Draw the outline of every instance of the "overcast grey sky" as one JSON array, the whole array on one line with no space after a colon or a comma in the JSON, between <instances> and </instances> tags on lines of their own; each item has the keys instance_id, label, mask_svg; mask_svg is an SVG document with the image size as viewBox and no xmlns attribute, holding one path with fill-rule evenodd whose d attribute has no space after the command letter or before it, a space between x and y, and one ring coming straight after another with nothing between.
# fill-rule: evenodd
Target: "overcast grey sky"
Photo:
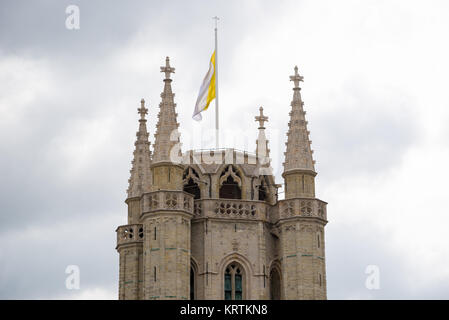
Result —
<instances>
[{"instance_id":1,"label":"overcast grey sky","mask_svg":"<svg viewBox=\"0 0 449 320\"><path fill-rule=\"evenodd\" d=\"M124 203L138 121L136 110L142 97L146 99L149 112L149 127L153 135L163 82L159 69L168 55L176 71L173 82L183 149L212 147L215 138L206 136L213 127L214 113L212 108L203 114L203 121L197 124L191 118L198 91L213 49L213 16L219 15L219 72L222 138L226 146L254 151L257 128L254 118L261 104L269 118L267 129L277 181L281 183L281 174L292 88L289 78L296 64L304 78L302 93L317 163L317 197L329 202L326 240L328 299L386 299L449 299L449 211L447 207L449 172L449 102L447 76L449 72L449 3L445 1L76 1L1 1L0 9L0 298L117 298L118 256L115 250L115 227L126 223L127 211ZM79 265L81 274L81 290L66 290L66 265ZM72 3L80 8L80 30L67 30L65 8ZM367 265L377 265L380 271L380 290L368 290L365 285ZM247 139L234 139L242 133Z\"/></svg>"}]
</instances>

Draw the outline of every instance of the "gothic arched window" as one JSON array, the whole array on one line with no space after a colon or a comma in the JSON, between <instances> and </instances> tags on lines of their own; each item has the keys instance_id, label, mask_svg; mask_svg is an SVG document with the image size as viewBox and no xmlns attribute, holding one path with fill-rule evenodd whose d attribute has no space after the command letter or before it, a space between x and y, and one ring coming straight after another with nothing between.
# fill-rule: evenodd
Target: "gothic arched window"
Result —
<instances>
[{"instance_id":1,"label":"gothic arched window","mask_svg":"<svg viewBox=\"0 0 449 320\"><path fill-rule=\"evenodd\" d=\"M224 279L224 300L242 300L244 297L244 275L243 268L239 264L235 263L231 263L225 270Z\"/></svg>"},{"instance_id":2,"label":"gothic arched window","mask_svg":"<svg viewBox=\"0 0 449 320\"><path fill-rule=\"evenodd\" d=\"M191 267L190 272L190 300L195 300L195 273L193 267Z\"/></svg>"},{"instance_id":3,"label":"gothic arched window","mask_svg":"<svg viewBox=\"0 0 449 320\"><path fill-rule=\"evenodd\" d=\"M279 272L277 268L273 268L270 273L270 299L273 300L280 300L281 298L281 281Z\"/></svg>"},{"instance_id":4,"label":"gothic arched window","mask_svg":"<svg viewBox=\"0 0 449 320\"><path fill-rule=\"evenodd\" d=\"M267 189L266 185L265 180L263 177L261 180L261 183L259 187L259 200L261 201L265 201L267 198Z\"/></svg>"},{"instance_id":5,"label":"gothic arched window","mask_svg":"<svg viewBox=\"0 0 449 320\"><path fill-rule=\"evenodd\" d=\"M200 179L199 179L198 175L195 170L189 167L184 173L183 176L183 191L187 192L193 195L195 200L196 199L200 199L201 198L201 194L199 186Z\"/></svg>"},{"instance_id":6,"label":"gothic arched window","mask_svg":"<svg viewBox=\"0 0 449 320\"><path fill-rule=\"evenodd\" d=\"M223 171L220 177L220 183L219 198L228 199L240 199L242 198L241 194L241 190L242 182L241 178L235 169L230 164L227 169Z\"/></svg>"}]
</instances>

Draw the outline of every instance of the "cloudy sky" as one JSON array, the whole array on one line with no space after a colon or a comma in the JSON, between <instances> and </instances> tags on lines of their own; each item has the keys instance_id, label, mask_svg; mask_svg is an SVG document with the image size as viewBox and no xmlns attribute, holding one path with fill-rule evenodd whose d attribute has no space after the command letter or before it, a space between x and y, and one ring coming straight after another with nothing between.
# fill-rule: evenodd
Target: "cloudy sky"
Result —
<instances>
[{"instance_id":1,"label":"cloudy sky","mask_svg":"<svg viewBox=\"0 0 449 320\"><path fill-rule=\"evenodd\" d=\"M254 151L257 128L254 118L262 104L269 119L267 128L277 180L281 184L282 157L292 94L289 78L297 64L304 80L302 93L317 163L317 197L329 202L326 235L328 299L449 299L449 211L447 207L449 172L449 127L448 62L449 4L445 1L153 1L31 1L3 0L0 4L0 299L118 298L118 255L115 249L115 227L126 223L127 209L124 203L138 117L136 110L142 97L149 108L149 127L153 134L163 83L159 69L168 55L175 70L173 86L184 149L213 147L213 109L205 113L202 122L196 123L191 118L196 97L213 48L213 16L219 15L219 72L222 137L223 146ZM81 278L80 290L66 290L67 265L79 265ZM80 30L66 29L66 7L73 4L80 8ZM366 268L372 265L379 267L380 289L368 290Z\"/></svg>"}]
</instances>

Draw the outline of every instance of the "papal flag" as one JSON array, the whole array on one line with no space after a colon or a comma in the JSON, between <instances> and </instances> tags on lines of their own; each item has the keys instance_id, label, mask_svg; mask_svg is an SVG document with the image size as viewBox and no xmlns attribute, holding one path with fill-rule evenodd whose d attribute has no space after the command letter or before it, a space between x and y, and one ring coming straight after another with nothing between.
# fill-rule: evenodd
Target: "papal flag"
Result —
<instances>
[{"instance_id":1,"label":"papal flag","mask_svg":"<svg viewBox=\"0 0 449 320\"><path fill-rule=\"evenodd\" d=\"M201 112L207 110L211 101L215 98L215 71L216 67L215 62L215 50L211 56L209 70L205 76L199 92L195 107L193 114L193 119L199 121L202 119Z\"/></svg>"}]
</instances>

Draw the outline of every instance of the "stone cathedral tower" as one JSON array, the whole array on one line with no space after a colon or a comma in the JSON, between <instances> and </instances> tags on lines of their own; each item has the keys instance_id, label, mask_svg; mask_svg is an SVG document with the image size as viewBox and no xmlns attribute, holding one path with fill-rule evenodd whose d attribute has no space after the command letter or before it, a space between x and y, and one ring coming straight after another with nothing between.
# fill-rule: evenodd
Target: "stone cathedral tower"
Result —
<instances>
[{"instance_id":1,"label":"stone cathedral tower","mask_svg":"<svg viewBox=\"0 0 449 320\"><path fill-rule=\"evenodd\" d=\"M295 74L289 78L294 84L288 128L283 176L285 187L285 199L278 200L278 185L273 177L264 125L268 120L261 106L255 119L259 124L259 133L254 153L232 149L215 149L204 151L187 151L182 154L171 76L174 70L167 56L165 65L161 69L165 76L158 117L153 154L150 150L149 134L146 126L148 110L143 99L138 110L140 117L126 203L128 207L128 224L117 228L117 249L120 258L119 299L326 299L326 281L324 227L327 222L326 203L315 197L315 169L299 84L303 79L295 66Z\"/></svg>"}]
</instances>

